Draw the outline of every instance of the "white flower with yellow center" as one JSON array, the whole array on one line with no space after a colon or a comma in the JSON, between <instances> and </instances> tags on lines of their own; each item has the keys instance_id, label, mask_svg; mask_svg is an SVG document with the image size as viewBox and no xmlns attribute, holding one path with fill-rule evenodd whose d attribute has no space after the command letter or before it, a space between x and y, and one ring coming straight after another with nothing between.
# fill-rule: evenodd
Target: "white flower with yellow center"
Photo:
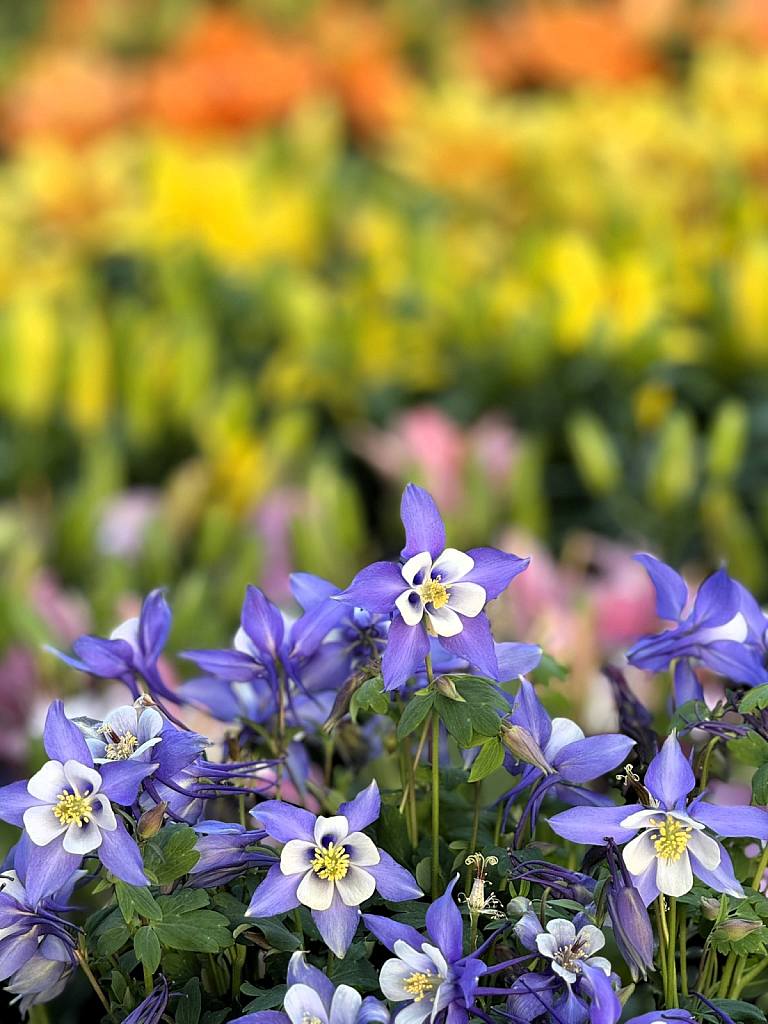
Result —
<instances>
[{"instance_id":1,"label":"white flower with yellow center","mask_svg":"<svg viewBox=\"0 0 768 1024\"><path fill-rule=\"evenodd\" d=\"M421 552L408 559L402 567L402 576L408 587L395 601L396 606L408 626L415 626L426 615L428 631L437 636L450 637L459 634L463 628L460 616L474 618L482 611L486 601L486 590L475 582L461 582L474 567L474 558L454 548L446 548L434 562L429 552Z\"/></svg>"},{"instance_id":2,"label":"white flower with yellow center","mask_svg":"<svg viewBox=\"0 0 768 1024\"><path fill-rule=\"evenodd\" d=\"M63 848L67 853L83 855L97 849L102 843L102 831L115 832L117 823L109 798L101 792L102 780L99 772L74 760L63 763L51 759L28 781L28 794L43 803L28 808L23 815L24 828L35 845L46 846L58 837L63 835Z\"/></svg>"},{"instance_id":3,"label":"white flower with yellow center","mask_svg":"<svg viewBox=\"0 0 768 1024\"><path fill-rule=\"evenodd\" d=\"M419 952L402 939L398 939L393 947L396 957L385 962L380 973L381 990L387 998L393 1001L410 1001L396 1015L394 1024L420 1024L428 1018L434 1019L454 998L456 989L453 980L454 972L439 949L428 942L423 943Z\"/></svg>"},{"instance_id":4,"label":"white flower with yellow center","mask_svg":"<svg viewBox=\"0 0 768 1024\"><path fill-rule=\"evenodd\" d=\"M658 809L648 809L633 813L621 821L621 827L643 829L623 850L623 857L626 867L633 876L642 875L655 862L655 883L660 892L672 897L679 897L689 892L694 883L690 855L694 856L702 867L710 871L715 870L721 863L721 850L719 844L704 833L704 826L682 811Z\"/></svg>"}]
</instances>

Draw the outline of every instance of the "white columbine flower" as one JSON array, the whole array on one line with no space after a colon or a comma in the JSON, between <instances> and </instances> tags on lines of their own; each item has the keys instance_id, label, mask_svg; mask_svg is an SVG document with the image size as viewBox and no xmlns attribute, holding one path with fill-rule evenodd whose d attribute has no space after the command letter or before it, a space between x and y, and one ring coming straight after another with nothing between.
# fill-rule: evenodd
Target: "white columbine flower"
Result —
<instances>
[{"instance_id":1,"label":"white columbine flower","mask_svg":"<svg viewBox=\"0 0 768 1024\"><path fill-rule=\"evenodd\" d=\"M393 946L396 957L385 962L380 972L380 986L385 997L394 1001L410 1001L408 1005L399 1011L395 1018L395 1024L420 1024L428 1018L434 1019L456 996L456 987L453 981L454 972L439 949L425 941L419 952L403 940L399 938Z\"/></svg>"},{"instance_id":2,"label":"white columbine flower","mask_svg":"<svg viewBox=\"0 0 768 1024\"><path fill-rule=\"evenodd\" d=\"M408 559L400 570L408 588L394 602L407 626L413 626L420 622L426 612L428 628L435 635L445 637L455 636L462 631L461 615L473 618L481 612L486 602L486 590L477 583L460 581L475 567L474 558L454 548L446 548L433 563L430 552L422 552Z\"/></svg>"},{"instance_id":3,"label":"white columbine flower","mask_svg":"<svg viewBox=\"0 0 768 1024\"><path fill-rule=\"evenodd\" d=\"M160 734L164 724L164 720L158 711L153 708L143 707L138 700L136 705L128 705L118 708L109 714L96 730L97 736L86 736L86 742L96 763L106 763L113 760L135 760L148 761L150 757L149 750L163 739Z\"/></svg>"},{"instance_id":4,"label":"white columbine flower","mask_svg":"<svg viewBox=\"0 0 768 1024\"><path fill-rule=\"evenodd\" d=\"M718 843L704 833L705 826L685 812L660 808L643 810L631 814L620 823L623 827L643 830L625 846L622 855L626 866L632 875L640 877L656 860L655 879L659 891L673 897L683 896L693 887L693 873L689 854L693 854L701 866L709 871L716 869L721 863L721 851Z\"/></svg>"},{"instance_id":5,"label":"white columbine flower","mask_svg":"<svg viewBox=\"0 0 768 1024\"><path fill-rule=\"evenodd\" d=\"M46 763L28 782L28 794L43 803L28 808L23 815L24 826L32 842L38 846L45 846L58 837L63 836L63 848L67 853L83 855L97 849L102 843L101 830L114 832L118 825L109 798L101 792L102 778L98 772L72 759L63 763L53 760Z\"/></svg>"},{"instance_id":6,"label":"white columbine flower","mask_svg":"<svg viewBox=\"0 0 768 1024\"><path fill-rule=\"evenodd\" d=\"M577 933L573 922L562 919L556 919L547 923L546 930L536 936L536 945L540 954L552 961L552 969L569 985L575 984L583 970L583 965L599 969L609 976L612 970L610 962L604 957L591 955L604 946L605 940L603 933L593 925L585 925Z\"/></svg>"}]
</instances>

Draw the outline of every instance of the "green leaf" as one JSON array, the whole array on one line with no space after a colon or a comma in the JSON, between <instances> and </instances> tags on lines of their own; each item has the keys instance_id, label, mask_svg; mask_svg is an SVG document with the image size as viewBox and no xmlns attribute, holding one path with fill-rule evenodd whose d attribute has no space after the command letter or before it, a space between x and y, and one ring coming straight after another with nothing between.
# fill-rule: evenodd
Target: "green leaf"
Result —
<instances>
[{"instance_id":1,"label":"green leaf","mask_svg":"<svg viewBox=\"0 0 768 1024\"><path fill-rule=\"evenodd\" d=\"M750 732L747 736L732 740L728 744L729 751L736 759L745 764L759 767L768 762L768 742L755 732Z\"/></svg>"},{"instance_id":2,"label":"green leaf","mask_svg":"<svg viewBox=\"0 0 768 1024\"><path fill-rule=\"evenodd\" d=\"M740 1000L722 999L712 999L711 1002L719 1009L739 1024L765 1024L766 1018L764 1014L753 1004L744 1002Z\"/></svg>"},{"instance_id":3,"label":"green leaf","mask_svg":"<svg viewBox=\"0 0 768 1024\"><path fill-rule=\"evenodd\" d=\"M119 1003L123 1003L127 990L127 984L125 976L118 970L112 970L110 977L110 983L115 1001Z\"/></svg>"},{"instance_id":4,"label":"green leaf","mask_svg":"<svg viewBox=\"0 0 768 1024\"><path fill-rule=\"evenodd\" d=\"M132 886L118 879L115 883L115 892L120 909L125 922L129 924L135 919L140 917L150 921L158 921L162 919L162 913L160 908L148 888Z\"/></svg>"},{"instance_id":5,"label":"green leaf","mask_svg":"<svg viewBox=\"0 0 768 1024\"><path fill-rule=\"evenodd\" d=\"M472 738L472 724L465 705L457 703L439 694L435 696L434 705L436 712L450 734L456 739L460 746L465 747L470 745Z\"/></svg>"},{"instance_id":6,"label":"green leaf","mask_svg":"<svg viewBox=\"0 0 768 1024\"><path fill-rule=\"evenodd\" d=\"M755 802L760 805L768 804L768 764L763 764L755 773L752 778L752 789Z\"/></svg>"},{"instance_id":7,"label":"green leaf","mask_svg":"<svg viewBox=\"0 0 768 1024\"><path fill-rule=\"evenodd\" d=\"M740 713L745 714L768 707L768 682L752 689L744 696L739 704L738 709Z\"/></svg>"},{"instance_id":8,"label":"green leaf","mask_svg":"<svg viewBox=\"0 0 768 1024\"><path fill-rule=\"evenodd\" d=\"M703 700L690 700L679 706L676 710L672 718L670 725L670 729L682 729L693 722L710 720L713 714Z\"/></svg>"},{"instance_id":9,"label":"green leaf","mask_svg":"<svg viewBox=\"0 0 768 1024\"><path fill-rule=\"evenodd\" d=\"M231 945L234 941L230 932L228 918L214 911L199 909L209 903L209 896L202 890L180 890L172 895L157 898L163 914L163 920L152 925L161 943L171 949L213 953Z\"/></svg>"},{"instance_id":10,"label":"green leaf","mask_svg":"<svg viewBox=\"0 0 768 1024\"><path fill-rule=\"evenodd\" d=\"M487 736L498 736L500 725L500 717L498 713L492 706L485 704L474 705L469 703L469 714L472 726L477 733Z\"/></svg>"},{"instance_id":11,"label":"green leaf","mask_svg":"<svg viewBox=\"0 0 768 1024\"><path fill-rule=\"evenodd\" d=\"M353 722L357 720L357 711L362 710L367 710L377 714L386 714L389 707L389 696L383 693L383 679L380 675L366 680L358 690L353 693L350 703L350 712Z\"/></svg>"},{"instance_id":12,"label":"green leaf","mask_svg":"<svg viewBox=\"0 0 768 1024\"><path fill-rule=\"evenodd\" d=\"M411 698L402 715L397 728L397 740L402 740L417 728L426 718L433 706L436 694L432 693L426 693L422 695L418 694Z\"/></svg>"},{"instance_id":13,"label":"green leaf","mask_svg":"<svg viewBox=\"0 0 768 1024\"><path fill-rule=\"evenodd\" d=\"M183 989L184 994L176 1005L175 1016L176 1024L198 1024L201 1008L201 996L199 979L194 977L187 982Z\"/></svg>"},{"instance_id":14,"label":"green leaf","mask_svg":"<svg viewBox=\"0 0 768 1024\"><path fill-rule=\"evenodd\" d=\"M351 948L346 957L337 961L334 966L333 981L335 985L345 984L356 989L362 993L374 992L379 986L379 978L378 973L366 958L350 958L353 951Z\"/></svg>"},{"instance_id":15,"label":"green leaf","mask_svg":"<svg viewBox=\"0 0 768 1024\"><path fill-rule=\"evenodd\" d=\"M122 947L130 938L130 932L126 924L121 922L120 924L106 929L99 935L97 942L97 951L101 956L108 957L119 951Z\"/></svg>"},{"instance_id":16,"label":"green leaf","mask_svg":"<svg viewBox=\"0 0 768 1024\"><path fill-rule=\"evenodd\" d=\"M287 985L280 985L274 986L267 990L262 990L258 989L246 982L241 988L241 992L246 995L257 995L243 1010L247 1013L253 1013L265 1010L274 1009L282 1005L287 989Z\"/></svg>"},{"instance_id":17,"label":"green leaf","mask_svg":"<svg viewBox=\"0 0 768 1024\"><path fill-rule=\"evenodd\" d=\"M274 949L282 951L293 951L300 948L302 943L299 935L289 930L285 925L273 918L248 918L251 926L261 931L270 946Z\"/></svg>"},{"instance_id":18,"label":"green leaf","mask_svg":"<svg viewBox=\"0 0 768 1024\"><path fill-rule=\"evenodd\" d=\"M190 913L209 906L210 898L207 892L202 889L180 889L174 893L159 897L158 902L161 908L163 918L171 918Z\"/></svg>"},{"instance_id":19,"label":"green leaf","mask_svg":"<svg viewBox=\"0 0 768 1024\"><path fill-rule=\"evenodd\" d=\"M498 737L494 737L482 746L472 766L469 778L469 782L477 782L489 775L504 763L505 746Z\"/></svg>"},{"instance_id":20,"label":"green leaf","mask_svg":"<svg viewBox=\"0 0 768 1024\"><path fill-rule=\"evenodd\" d=\"M145 965L153 975L160 964L161 952L160 943L155 933L150 926L143 926L134 934L134 951L138 960Z\"/></svg>"},{"instance_id":21,"label":"green leaf","mask_svg":"<svg viewBox=\"0 0 768 1024\"><path fill-rule=\"evenodd\" d=\"M144 847L144 865L147 872L159 885L168 885L189 872L199 859L199 854L194 848L197 842L197 835L189 826L177 823L163 827Z\"/></svg>"},{"instance_id":22,"label":"green leaf","mask_svg":"<svg viewBox=\"0 0 768 1024\"><path fill-rule=\"evenodd\" d=\"M494 685L483 679L477 677L452 675L451 677L459 693L464 697L466 702L473 705L481 704L497 708L507 713L510 709L509 702L499 692Z\"/></svg>"},{"instance_id":23,"label":"green leaf","mask_svg":"<svg viewBox=\"0 0 768 1024\"><path fill-rule=\"evenodd\" d=\"M550 655L543 653L538 666L528 674L529 677L534 684L546 685L552 677L562 681L568 678L569 669L558 662Z\"/></svg>"}]
</instances>

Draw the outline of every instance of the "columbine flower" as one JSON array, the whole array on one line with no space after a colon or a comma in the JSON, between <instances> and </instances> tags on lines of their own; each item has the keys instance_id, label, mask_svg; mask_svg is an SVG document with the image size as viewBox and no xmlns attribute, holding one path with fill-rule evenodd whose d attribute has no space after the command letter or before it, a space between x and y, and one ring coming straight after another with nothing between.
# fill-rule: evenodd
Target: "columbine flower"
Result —
<instances>
[{"instance_id":1,"label":"columbine flower","mask_svg":"<svg viewBox=\"0 0 768 1024\"><path fill-rule=\"evenodd\" d=\"M226 884L252 868L274 865L276 858L274 854L248 849L265 838L265 830L246 830L241 824L229 824L211 820L198 822L193 828L200 835L195 848L200 855L198 861L191 870L187 886L191 888L215 888Z\"/></svg>"},{"instance_id":2,"label":"columbine flower","mask_svg":"<svg viewBox=\"0 0 768 1024\"><path fill-rule=\"evenodd\" d=\"M140 783L153 769L154 765L129 761L108 762L95 771L93 759L81 731L65 717L61 701L54 701L49 709L44 734L45 749L51 760L27 782L16 782L0 789L0 818L25 829L21 842L28 844L27 890L33 902L64 885L79 866L84 855L97 852L103 864L116 876L133 885L148 885L138 847L128 834L120 817L114 814L112 802L129 807L135 802Z\"/></svg>"},{"instance_id":3,"label":"columbine flower","mask_svg":"<svg viewBox=\"0 0 768 1024\"><path fill-rule=\"evenodd\" d=\"M634 558L645 567L656 589L658 618L676 622L677 626L660 634L641 638L626 655L632 665L653 671L662 671L674 663L675 700L678 705L704 697L693 667L700 663L734 681L758 685L766 680L767 674L762 662L765 619L752 596L721 569L703 582L688 615L684 618L684 610L688 600L688 589L682 577L670 567L647 554L638 554Z\"/></svg>"},{"instance_id":4,"label":"columbine flower","mask_svg":"<svg viewBox=\"0 0 768 1024\"><path fill-rule=\"evenodd\" d=\"M714 890L736 896L744 896L741 885L735 877L729 856L720 843L706 833L705 828L725 837L748 837L768 841L768 812L758 807L725 807L703 802L701 795L686 807L686 798L695 785L694 775L673 731L649 766L643 781L651 806L631 805L623 807L578 808L565 811L548 820L556 834L576 842L591 845L606 845L609 840L627 844L622 857L646 906L661 893L677 898L691 890L694 875Z\"/></svg>"},{"instance_id":5,"label":"columbine flower","mask_svg":"<svg viewBox=\"0 0 768 1024\"><path fill-rule=\"evenodd\" d=\"M135 705L123 706L110 713L94 730L95 734L86 735L86 741L96 764L117 760L150 761L153 747L162 742L161 732L165 723L159 712L151 707L145 707L140 697Z\"/></svg>"},{"instance_id":6,"label":"columbine flower","mask_svg":"<svg viewBox=\"0 0 768 1024\"><path fill-rule=\"evenodd\" d=\"M124 1019L123 1024L159 1024L168 1005L168 986L164 977L144 1000Z\"/></svg>"},{"instance_id":7,"label":"columbine flower","mask_svg":"<svg viewBox=\"0 0 768 1024\"><path fill-rule=\"evenodd\" d=\"M518 794L535 783L539 783L521 815L521 826L531 815L531 828L535 827L541 805L548 792L567 803L575 805L613 805L609 797L583 788L584 784L598 778L624 761L634 744L633 740L618 734L605 734L586 738L579 726L565 718L550 718L539 700L531 683L522 679L514 710L502 725L508 722L511 728L502 732L510 751L504 763L512 775L522 774L519 783L505 795L508 811Z\"/></svg>"},{"instance_id":8,"label":"columbine flower","mask_svg":"<svg viewBox=\"0 0 768 1024\"><path fill-rule=\"evenodd\" d=\"M442 646L451 653L465 659L493 679L498 679L498 666L489 624L483 609L486 602L495 599L528 564L528 560L490 548L477 548L465 553L446 546L445 527L432 497L422 489L410 483L403 494L401 516L406 532L406 544L402 551L406 563L378 562L364 568L336 599L375 613L393 615L387 648L382 660L385 690L401 687L423 662L430 649L428 633L438 637Z\"/></svg>"},{"instance_id":9,"label":"columbine flower","mask_svg":"<svg viewBox=\"0 0 768 1024\"><path fill-rule=\"evenodd\" d=\"M634 982L638 982L641 976L647 980L648 971L653 971L654 932L645 904L638 890L633 884L616 845L610 842L607 858L612 877L605 889L606 905L617 946L629 968Z\"/></svg>"},{"instance_id":10,"label":"columbine flower","mask_svg":"<svg viewBox=\"0 0 768 1024\"><path fill-rule=\"evenodd\" d=\"M338 816L317 817L308 811L277 801L268 801L259 805L251 812L273 838L284 843L279 864L271 868L253 896L246 916L273 916L303 904L311 909L313 918L325 942L337 956L344 956L353 938L360 915L359 905L377 889L385 899L396 901L420 897L422 893L410 874L361 831L379 817L380 801L378 787L375 781L353 800L340 806Z\"/></svg>"},{"instance_id":11,"label":"columbine flower","mask_svg":"<svg viewBox=\"0 0 768 1024\"><path fill-rule=\"evenodd\" d=\"M307 963L304 952L298 951L292 954L287 971L287 990L284 1000L285 1012L264 1011L247 1014L234 1020L231 1024L375 1024L389 1024L390 1014L387 1008L378 1000L370 996L363 999L355 989L343 984L335 987L332 981L320 970Z\"/></svg>"}]
</instances>

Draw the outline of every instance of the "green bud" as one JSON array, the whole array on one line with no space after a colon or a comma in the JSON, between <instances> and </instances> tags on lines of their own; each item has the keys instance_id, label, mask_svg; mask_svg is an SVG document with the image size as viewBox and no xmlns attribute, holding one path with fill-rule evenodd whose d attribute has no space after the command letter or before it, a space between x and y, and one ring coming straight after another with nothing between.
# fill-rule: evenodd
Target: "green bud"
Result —
<instances>
[{"instance_id":1,"label":"green bud","mask_svg":"<svg viewBox=\"0 0 768 1024\"><path fill-rule=\"evenodd\" d=\"M526 730L520 726L502 721L502 740L517 760L533 765L541 770L544 774L549 775L555 774L554 770L550 765L535 738Z\"/></svg>"},{"instance_id":2,"label":"green bud","mask_svg":"<svg viewBox=\"0 0 768 1024\"><path fill-rule=\"evenodd\" d=\"M762 927L762 922L758 920L751 920L734 918L723 922L714 930L713 937L719 939L726 939L730 941L737 941L742 939Z\"/></svg>"},{"instance_id":3,"label":"green bud","mask_svg":"<svg viewBox=\"0 0 768 1024\"><path fill-rule=\"evenodd\" d=\"M719 915L720 909L720 900L710 897L702 897L700 901L700 906L702 914L707 920L716 920Z\"/></svg>"},{"instance_id":4,"label":"green bud","mask_svg":"<svg viewBox=\"0 0 768 1024\"><path fill-rule=\"evenodd\" d=\"M465 698L459 693L452 679L446 675L442 675L434 680L434 685L438 692L449 699L458 702L466 702Z\"/></svg>"},{"instance_id":5,"label":"green bud","mask_svg":"<svg viewBox=\"0 0 768 1024\"><path fill-rule=\"evenodd\" d=\"M142 814L137 825L137 838L141 841L145 841L156 835L160 830L162 826L166 811L169 805L169 802L161 802Z\"/></svg>"}]
</instances>

